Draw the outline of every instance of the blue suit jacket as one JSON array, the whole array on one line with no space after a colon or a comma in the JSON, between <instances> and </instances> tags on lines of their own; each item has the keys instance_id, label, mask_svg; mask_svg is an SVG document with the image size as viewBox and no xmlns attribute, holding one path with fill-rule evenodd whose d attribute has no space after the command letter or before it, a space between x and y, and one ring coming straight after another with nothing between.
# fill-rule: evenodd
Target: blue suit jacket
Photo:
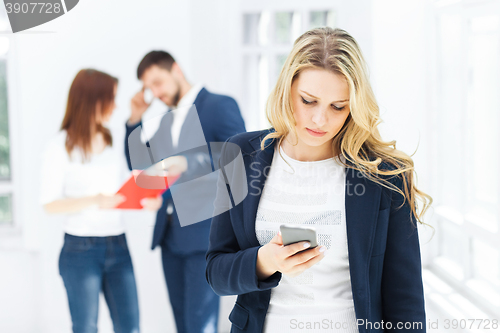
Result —
<instances>
[{"instance_id":1,"label":"blue suit jacket","mask_svg":"<svg viewBox=\"0 0 500 333\"><path fill-rule=\"evenodd\" d=\"M158 210L156 220L151 249L165 241L171 251L178 253L187 254L195 252L207 252L211 218L194 224L181 227L174 205L170 189L163 193L163 206ZM238 133L246 131L244 121L236 102L232 97L211 93L202 87L194 102L206 142L224 142L230 137ZM192 175L201 172L200 177L206 169L214 171L212 157L202 159L188 155L188 169L183 175L188 174ZM128 143L129 136L134 129L143 124L140 122L131 126L126 123L125 152L129 169L132 169L130 158ZM187 130L187 126L182 126L178 142L187 141L192 134ZM165 144L171 144L171 135L157 132L149 141L154 142L156 136L160 136L166 140ZM167 223L167 206L171 202L174 209L171 215L171 223ZM184 122L190 122L190 114L188 114ZM149 160L144 163L150 165ZM193 193L193 197L198 194Z\"/></svg>"},{"instance_id":2,"label":"blue suit jacket","mask_svg":"<svg viewBox=\"0 0 500 333\"><path fill-rule=\"evenodd\" d=\"M369 180L356 170L346 167L346 191L345 202L350 273L356 317L374 325L391 322L394 329L398 322L421 322L420 328L394 331L415 332L426 332L424 297L421 272L421 261L418 234L415 217L411 213L408 201L399 209L403 202L401 195ZM265 135L274 129L237 134L227 140L241 148L248 184L252 183L249 193L239 204L212 219L209 248L206 254L207 264L206 279L218 295L238 295L236 303L229 317L232 324L231 332L261 332L270 300L271 290L279 284L282 274L277 272L264 281L259 281L256 274L257 253L260 246L255 233L255 222L257 210L267 171L272 161L276 139L266 143L267 149L260 151L260 143ZM398 177L386 177L390 181L402 190L402 180ZM358 327L360 333L369 332L384 332L380 329L370 329L364 325ZM384 162L384 168L392 169L388 165Z\"/></svg>"}]
</instances>

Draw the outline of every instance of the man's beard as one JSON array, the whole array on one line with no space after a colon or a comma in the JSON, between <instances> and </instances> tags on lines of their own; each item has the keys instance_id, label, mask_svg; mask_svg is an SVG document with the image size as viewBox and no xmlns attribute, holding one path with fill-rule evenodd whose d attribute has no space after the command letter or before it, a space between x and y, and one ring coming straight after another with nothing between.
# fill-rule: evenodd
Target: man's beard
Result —
<instances>
[{"instance_id":1,"label":"man's beard","mask_svg":"<svg viewBox=\"0 0 500 333\"><path fill-rule=\"evenodd\" d=\"M177 89L176 93L173 97L172 103L172 107L176 108L178 104L180 99L180 89L181 91L180 83L177 81L176 80L177 85Z\"/></svg>"}]
</instances>

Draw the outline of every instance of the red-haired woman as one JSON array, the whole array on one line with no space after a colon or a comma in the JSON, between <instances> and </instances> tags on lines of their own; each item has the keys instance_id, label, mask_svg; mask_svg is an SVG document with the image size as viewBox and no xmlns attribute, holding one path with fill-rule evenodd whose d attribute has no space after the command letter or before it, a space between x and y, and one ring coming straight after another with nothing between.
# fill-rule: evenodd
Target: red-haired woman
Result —
<instances>
[{"instance_id":1,"label":"red-haired woman","mask_svg":"<svg viewBox=\"0 0 500 333\"><path fill-rule=\"evenodd\" d=\"M121 184L122 156L112 146L112 137L110 131L105 126L115 108L115 98L118 80L103 72L91 69L85 69L78 72L70 88L65 115L60 131L49 143L44 153L42 173L41 202L48 213L67 213L63 226L65 232L64 243L59 259L59 271L66 288L74 332L97 332L97 325L99 294L103 292L110 311L115 332L139 332L139 313L135 277L125 235L125 230L120 210L114 209L125 198L115 194ZM148 200L146 208L157 210L161 204L161 198Z\"/></svg>"}]
</instances>

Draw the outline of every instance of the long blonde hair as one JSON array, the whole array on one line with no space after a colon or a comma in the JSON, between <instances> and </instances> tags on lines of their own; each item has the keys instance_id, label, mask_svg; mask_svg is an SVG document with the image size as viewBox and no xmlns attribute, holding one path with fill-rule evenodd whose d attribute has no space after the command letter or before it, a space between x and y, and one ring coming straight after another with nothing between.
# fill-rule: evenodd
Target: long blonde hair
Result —
<instances>
[{"instance_id":1,"label":"long blonde hair","mask_svg":"<svg viewBox=\"0 0 500 333\"><path fill-rule=\"evenodd\" d=\"M332 148L336 146L345 159L353 164L350 168L357 170L376 183L399 192L410 204L412 213L421 224L432 226L423 222L422 217L430 206L433 200L431 196L416 188L413 177L414 169L414 163L411 157L405 153L396 149L396 140L386 142L382 140L377 127L381 122L378 106L367 75L367 67L360 49L355 39L345 31L338 28L323 27L310 30L298 37L294 43L293 48L287 58L279 75L278 80L267 101L266 110L266 117L275 130L264 137L261 143L261 149L265 149L265 142L269 139L279 138L278 146L289 132L293 131L297 138L291 95L291 85L303 69L318 68L328 70L345 77L350 89L350 113L339 133L332 139ZM378 175L393 176L391 175L402 175L404 193L396 186ZM380 170L379 165L382 161L395 167L391 170ZM417 213L417 198L423 202L424 206L420 213ZM341 162L347 167L347 163Z\"/></svg>"}]
</instances>

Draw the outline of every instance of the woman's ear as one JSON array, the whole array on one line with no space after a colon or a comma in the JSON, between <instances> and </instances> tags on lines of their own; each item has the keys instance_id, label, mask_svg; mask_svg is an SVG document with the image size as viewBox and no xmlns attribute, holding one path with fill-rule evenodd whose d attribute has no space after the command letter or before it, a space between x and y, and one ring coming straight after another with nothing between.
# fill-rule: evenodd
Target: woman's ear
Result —
<instances>
[{"instance_id":1,"label":"woman's ear","mask_svg":"<svg viewBox=\"0 0 500 333\"><path fill-rule=\"evenodd\" d=\"M178 79L185 79L182 71L180 67L177 63L178 62L174 62L172 65L171 70L171 74Z\"/></svg>"}]
</instances>

